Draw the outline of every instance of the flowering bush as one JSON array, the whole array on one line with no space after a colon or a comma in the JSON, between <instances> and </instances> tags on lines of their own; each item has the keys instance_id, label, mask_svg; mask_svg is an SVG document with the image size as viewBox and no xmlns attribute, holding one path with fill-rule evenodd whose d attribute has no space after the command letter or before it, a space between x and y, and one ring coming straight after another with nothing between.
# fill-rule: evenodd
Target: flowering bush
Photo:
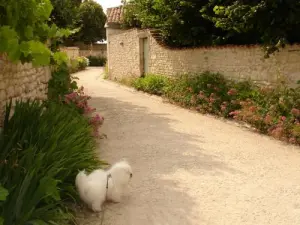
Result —
<instances>
[{"instance_id":1,"label":"flowering bush","mask_svg":"<svg viewBox=\"0 0 300 225\"><path fill-rule=\"evenodd\" d=\"M149 75L144 78L138 78L138 82L133 82L133 84L147 84L146 80L151 80L151 84L159 84L159 86L155 85L155 90L159 87L160 92L152 91L154 88L141 88L137 85L133 85L138 89L155 94L162 94L172 102L180 105L184 107L193 108L202 113L208 113L245 122L251 125L261 132L282 140L295 144L300 144L300 87L294 88L289 88L283 85L279 85L275 87L260 87L248 81L239 82L235 82L225 79L222 75L213 73L206 72L201 74L183 75L175 79L164 78L164 82L157 82L163 79L158 76Z\"/></svg>"},{"instance_id":2,"label":"flowering bush","mask_svg":"<svg viewBox=\"0 0 300 225\"><path fill-rule=\"evenodd\" d=\"M88 100L92 98L84 93L84 88L80 87L78 90L64 96L62 100L63 102L71 107L76 109L81 114L87 117L90 125L92 126L93 130L93 135L96 137L100 136L99 135L99 129L102 124L103 124L104 120L104 118L98 114L93 114L96 110L96 109L89 106L88 101Z\"/></svg>"}]
</instances>

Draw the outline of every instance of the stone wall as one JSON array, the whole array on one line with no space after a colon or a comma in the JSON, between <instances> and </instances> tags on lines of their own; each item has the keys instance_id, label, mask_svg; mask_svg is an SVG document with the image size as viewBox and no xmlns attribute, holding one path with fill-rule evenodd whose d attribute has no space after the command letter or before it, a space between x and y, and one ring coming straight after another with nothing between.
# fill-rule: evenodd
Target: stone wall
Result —
<instances>
[{"instance_id":1,"label":"stone wall","mask_svg":"<svg viewBox=\"0 0 300 225\"><path fill-rule=\"evenodd\" d=\"M120 79L126 76L140 76L140 57L139 40L138 36L139 32L137 29L128 30L114 29L107 28L107 45L108 65L109 75L112 79L116 78Z\"/></svg>"},{"instance_id":2,"label":"stone wall","mask_svg":"<svg viewBox=\"0 0 300 225\"><path fill-rule=\"evenodd\" d=\"M64 47L60 48L61 51L66 53L70 59L74 59L80 56L82 56L86 57L92 55L92 56L96 56L107 57L107 52L106 45L101 46L95 45L92 50L89 49L82 46L74 47ZM84 48L81 48L82 47Z\"/></svg>"},{"instance_id":3,"label":"stone wall","mask_svg":"<svg viewBox=\"0 0 300 225\"><path fill-rule=\"evenodd\" d=\"M47 98L47 90L48 86L47 83L51 77L51 72L49 67L33 67L30 63L20 64L22 63L15 64L8 61L4 56L0 56L0 126L3 118L3 110L5 106L6 102L12 99L13 103L17 100L24 99L39 99L43 100Z\"/></svg>"},{"instance_id":4,"label":"stone wall","mask_svg":"<svg viewBox=\"0 0 300 225\"><path fill-rule=\"evenodd\" d=\"M74 59L78 57L79 57L80 53L79 52L79 48L77 47L62 47L59 49L63 52L65 52L70 59Z\"/></svg>"},{"instance_id":5,"label":"stone wall","mask_svg":"<svg viewBox=\"0 0 300 225\"><path fill-rule=\"evenodd\" d=\"M107 56L107 51L105 50L96 50L92 49L94 50L79 50L79 55L82 56L86 57L89 56L98 56L106 58Z\"/></svg>"},{"instance_id":6,"label":"stone wall","mask_svg":"<svg viewBox=\"0 0 300 225\"><path fill-rule=\"evenodd\" d=\"M149 67L148 69L149 73L161 74L169 76L176 76L177 74L202 72L206 71L219 72L229 78L240 80L245 79L251 79L254 81L265 83L273 83L281 79L287 80L288 82L293 83L300 79L300 45L289 46L267 59L264 58L263 52L261 46L226 46L176 50L163 47L151 36L149 31L133 29L129 30L108 29L108 53L109 73L112 78L121 78L125 76L141 76L141 59L140 38L148 37L149 43Z\"/></svg>"},{"instance_id":7,"label":"stone wall","mask_svg":"<svg viewBox=\"0 0 300 225\"><path fill-rule=\"evenodd\" d=\"M96 56L107 57L107 44L93 44L93 46L87 45L83 43L78 42L74 44L78 47L79 47L79 52L80 56L84 56L86 57L92 55L92 56Z\"/></svg>"}]
</instances>

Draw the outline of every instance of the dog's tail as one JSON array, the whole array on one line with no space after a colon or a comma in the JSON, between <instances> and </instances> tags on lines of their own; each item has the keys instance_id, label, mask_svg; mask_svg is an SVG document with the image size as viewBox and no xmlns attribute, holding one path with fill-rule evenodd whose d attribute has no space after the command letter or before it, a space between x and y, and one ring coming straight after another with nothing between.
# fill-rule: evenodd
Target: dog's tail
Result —
<instances>
[{"instance_id":1,"label":"dog's tail","mask_svg":"<svg viewBox=\"0 0 300 225\"><path fill-rule=\"evenodd\" d=\"M78 190L80 195L81 195L82 198L84 194L84 191L86 183L87 176L85 170L82 171L80 171L77 175L75 180L75 184Z\"/></svg>"}]
</instances>

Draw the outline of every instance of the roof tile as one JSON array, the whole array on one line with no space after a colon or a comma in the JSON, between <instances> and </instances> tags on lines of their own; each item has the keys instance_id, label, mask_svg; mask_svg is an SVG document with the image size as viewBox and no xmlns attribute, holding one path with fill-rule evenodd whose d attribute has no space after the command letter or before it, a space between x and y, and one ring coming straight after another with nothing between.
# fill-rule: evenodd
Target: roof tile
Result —
<instances>
[{"instance_id":1,"label":"roof tile","mask_svg":"<svg viewBox=\"0 0 300 225\"><path fill-rule=\"evenodd\" d=\"M121 24L123 15L123 6L118 6L120 7L108 8L107 11L107 24L113 23L116 24Z\"/></svg>"}]
</instances>

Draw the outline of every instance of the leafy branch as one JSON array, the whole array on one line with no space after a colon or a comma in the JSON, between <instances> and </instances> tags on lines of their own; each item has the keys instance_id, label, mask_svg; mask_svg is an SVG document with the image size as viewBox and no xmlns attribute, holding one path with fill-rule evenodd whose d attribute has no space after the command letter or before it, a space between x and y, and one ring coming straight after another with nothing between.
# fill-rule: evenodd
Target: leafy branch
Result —
<instances>
[{"instance_id":1,"label":"leafy branch","mask_svg":"<svg viewBox=\"0 0 300 225\"><path fill-rule=\"evenodd\" d=\"M7 55L8 59L13 62L17 62L20 60L23 62L30 61L36 66L42 66L49 65L52 59L57 63L61 63L67 58L62 56L63 53L51 51L51 46L63 38L69 36L79 30L60 29L54 24L49 24L49 18L53 9L50 0L18 0L20 1L8 0L6 1L0 0L0 44L0 53Z\"/></svg>"}]
</instances>

